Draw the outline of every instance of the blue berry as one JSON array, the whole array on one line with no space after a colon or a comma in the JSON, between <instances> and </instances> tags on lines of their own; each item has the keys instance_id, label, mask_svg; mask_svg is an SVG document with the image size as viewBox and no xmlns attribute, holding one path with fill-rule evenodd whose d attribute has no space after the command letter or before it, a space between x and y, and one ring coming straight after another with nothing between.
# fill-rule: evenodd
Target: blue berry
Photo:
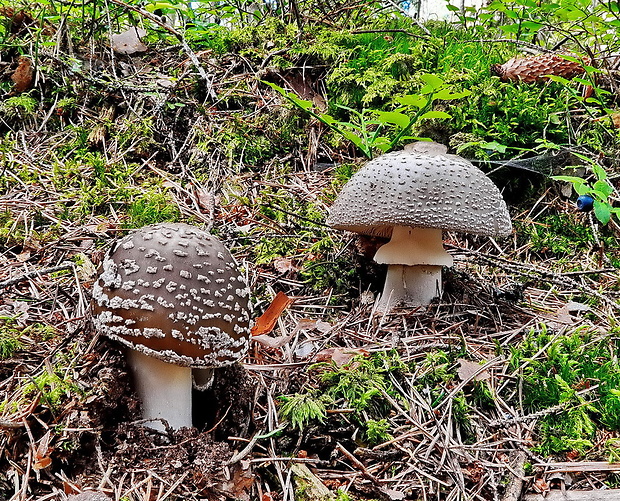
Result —
<instances>
[{"instance_id":1,"label":"blue berry","mask_svg":"<svg viewBox=\"0 0 620 501\"><path fill-rule=\"evenodd\" d=\"M582 195L577 198L576 204L577 208L577 209L584 212L588 212L592 210L593 208L594 201L592 197L588 195Z\"/></svg>"}]
</instances>

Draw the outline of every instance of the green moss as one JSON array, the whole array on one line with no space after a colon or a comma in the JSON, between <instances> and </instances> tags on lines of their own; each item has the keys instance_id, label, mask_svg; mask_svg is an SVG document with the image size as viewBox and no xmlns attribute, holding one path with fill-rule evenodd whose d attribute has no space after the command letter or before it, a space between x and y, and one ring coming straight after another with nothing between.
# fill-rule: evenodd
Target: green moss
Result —
<instances>
[{"instance_id":1,"label":"green moss","mask_svg":"<svg viewBox=\"0 0 620 501\"><path fill-rule=\"evenodd\" d=\"M551 255L557 258L565 257L570 261L575 262L575 253L581 250L585 251L598 244L593 232L591 225L579 218L578 214L561 213L541 217L533 224L526 224L516 221L515 225L520 238L524 243L529 242L532 249L547 256ZM604 233L598 237L605 245L605 249L618 249L616 238Z\"/></svg>"},{"instance_id":2,"label":"green moss","mask_svg":"<svg viewBox=\"0 0 620 501\"><path fill-rule=\"evenodd\" d=\"M22 389L24 397L31 397L37 394L41 395L42 402L44 402L53 409L57 408L63 400L70 398L73 395L83 395L80 389L68 374L66 370L59 368L51 372L45 372L32 378Z\"/></svg>"},{"instance_id":3,"label":"green moss","mask_svg":"<svg viewBox=\"0 0 620 501\"><path fill-rule=\"evenodd\" d=\"M25 119L34 116L37 110L39 104L37 100L27 94L22 94L18 96L9 97L0 102L0 116L6 120Z\"/></svg>"},{"instance_id":4,"label":"green moss","mask_svg":"<svg viewBox=\"0 0 620 501\"><path fill-rule=\"evenodd\" d=\"M176 222L180 220L181 215L178 207L169 194L164 192L150 191L141 195L130 203L127 209L128 221L122 225L126 228L139 228L151 224L163 222Z\"/></svg>"},{"instance_id":5,"label":"green moss","mask_svg":"<svg viewBox=\"0 0 620 501\"><path fill-rule=\"evenodd\" d=\"M574 450L583 454L593 446L596 430L620 430L620 356L620 341L615 335L593 338L594 333L581 328L566 336L552 336L543 327L542 330L532 330L521 346L512 349L510 364L512 370L518 371L522 381L523 404L531 413L559 405L558 410L542 417L538 424L539 444L536 448L538 452L545 455L558 454Z\"/></svg>"},{"instance_id":6,"label":"green moss","mask_svg":"<svg viewBox=\"0 0 620 501\"><path fill-rule=\"evenodd\" d=\"M17 319L13 317L0 317L0 360L6 359L11 357L24 346L20 338L22 333L17 324Z\"/></svg>"}]
</instances>

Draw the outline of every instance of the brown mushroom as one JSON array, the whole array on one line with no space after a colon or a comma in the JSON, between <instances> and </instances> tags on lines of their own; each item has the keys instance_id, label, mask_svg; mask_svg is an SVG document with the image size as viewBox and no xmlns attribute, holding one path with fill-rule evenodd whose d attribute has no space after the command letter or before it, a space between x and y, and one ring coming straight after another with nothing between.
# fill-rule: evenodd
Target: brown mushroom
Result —
<instances>
[{"instance_id":1,"label":"brown mushroom","mask_svg":"<svg viewBox=\"0 0 620 501\"><path fill-rule=\"evenodd\" d=\"M153 420L153 428L163 429L162 418L174 429L192 426L192 369L214 368L229 365L241 359L246 354L249 343L249 290L230 252L217 238L198 228L184 224L163 223L145 227L128 235L113 246L103 262L101 272L93 287L94 326L99 332L127 346L129 362L132 369L138 394L143 403L143 418Z\"/></svg>"}]
</instances>

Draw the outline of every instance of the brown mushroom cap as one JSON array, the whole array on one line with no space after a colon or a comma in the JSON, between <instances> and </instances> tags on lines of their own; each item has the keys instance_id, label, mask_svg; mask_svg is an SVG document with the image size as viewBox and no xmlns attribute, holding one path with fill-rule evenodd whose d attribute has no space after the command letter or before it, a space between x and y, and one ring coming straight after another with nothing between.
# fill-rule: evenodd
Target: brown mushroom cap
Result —
<instances>
[{"instance_id":1,"label":"brown mushroom cap","mask_svg":"<svg viewBox=\"0 0 620 501\"><path fill-rule=\"evenodd\" d=\"M94 324L99 332L136 350L166 362L193 368L226 366L242 358L247 351L249 343L249 291L244 278L238 271L236 262L228 250L218 239L201 229L184 224L163 223L145 227L130 234L114 245L104 260L100 276L93 286Z\"/></svg>"},{"instance_id":2,"label":"brown mushroom cap","mask_svg":"<svg viewBox=\"0 0 620 501\"><path fill-rule=\"evenodd\" d=\"M431 154L412 150L384 154L368 162L349 180L330 209L327 224L336 228L364 234L389 237L394 226L434 228L486 235L508 235L512 227L506 205L498 189L483 172L461 157L435 152Z\"/></svg>"}]
</instances>

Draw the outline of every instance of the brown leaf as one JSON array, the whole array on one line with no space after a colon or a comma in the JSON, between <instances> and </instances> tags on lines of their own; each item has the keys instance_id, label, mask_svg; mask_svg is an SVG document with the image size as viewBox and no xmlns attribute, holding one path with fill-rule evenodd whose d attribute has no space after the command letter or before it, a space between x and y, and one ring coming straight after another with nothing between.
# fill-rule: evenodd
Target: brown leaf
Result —
<instances>
[{"instance_id":1,"label":"brown leaf","mask_svg":"<svg viewBox=\"0 0 620 501\"><path fill-rule=\"evenodd\" d=\"M273 264L274 268L278 273L285 274L291 272L298 272L299 268L291 259L283 257L277 257L273 259Z\"/></svg>"},{"instance_id":2,"label":"brown leaf","mask_svg":"<svg viewBox=\"0 0 620 501\"><path fill-rule=\"evenodd\" d=\"M327 348L317 353L315 357L316 361L321 362L334 362L339 367L348 364L354 357L359 355L368 356L369 352L364 349L334 348Z\"/></svg>"},{"instance_id":3,"label":"brown leaf","mask_svg":"<svg viewBox=\"0 0 620 501\"><path fill-rule=\"evenodd\" d=\"M551 489L549 485L544 479L539 477L535 481L533 485L533 489L535 492L542 493L547 492Z\"/></svg>"},{"instance_id":4,"label":"brown leaf","mask_svg":"<svg viewBox=\"0 0 620 501\"><path fill-rule=\"evenodd\" d=\"M464 359L458 359L459 365L457 372L459 378L463 381L468 381L472 380L477 381L481 381L490 379L490 374L485 370L481 370L481 366L479 363L471 361Z\"/></svg>"},{"instance_id":5,"label":"brown leaf","mask_svg":"<svg viewBox=\"0 0 620 501\"><path fill-rule=\"evenodd\" d=\"M264 334L265 335L254 335L252 339L267 348L276 349L281 347L287 343L292 337L293 335L272 337L268 335Z\"/></svg>"},{"instance_id":6,"label":"brown leaf","mask_svg":"<svg viewBox=\"0 0 620 501\"><path fill-rule=\"evenodd\" d=\"M278 292L265 312L261 316L257 318L255 323L251 331L253 336L259 336L257 335L267 334L273 330L278 319L284 310L295 301L282 292Z\"/></svg>"},{"instance_id":7,"label":"brown leaf","mask_svg":"<svg viewBox=\"0 0 620 501\"><path fill-rule=\"evenodd\" d=\"M293 331L293 335L300 331L312 330L316 330L322 333L328 332L332 327L332 325L324 321L305 318L301 318L297 323Z\"/></svg>"},{"instance_id":8,"label":"brown leaf","mask_svg":"<svg viewBox=\"0 0 620 501\"><path fill-rule=\"evenodd\" d=\"M53 449L49 447L49 444L51 436L51 429L41 438L34 452L34 460L32 466L34 470L39 470L44 469L51 465L52 461L50 455Z\"/></svg>"},{"instance_id":9,"label":"brown leaf","mask_svg":"<svg viewBox=\"0 0 620 501\"><path fill-rule=\"evenodd\" d=\"M34 80L34 70L32 62L28 57L20 56L18 60L18 67L10 78L14 83L13 91L16 93L22 93L28 90L33 86Z\"/></svg>"},{"instance_id":10,"label":"brown leaf","mask_svg":"<svg viewBox=\"0 0 620 501\"><path fill-rule=\"evenodd\" d=\"M207 189L194 185L194 192L196 200L201 209L204 209L211 213L213 212L216 204L216 199L213 193Z\"/></svg>"}]
</instances>

